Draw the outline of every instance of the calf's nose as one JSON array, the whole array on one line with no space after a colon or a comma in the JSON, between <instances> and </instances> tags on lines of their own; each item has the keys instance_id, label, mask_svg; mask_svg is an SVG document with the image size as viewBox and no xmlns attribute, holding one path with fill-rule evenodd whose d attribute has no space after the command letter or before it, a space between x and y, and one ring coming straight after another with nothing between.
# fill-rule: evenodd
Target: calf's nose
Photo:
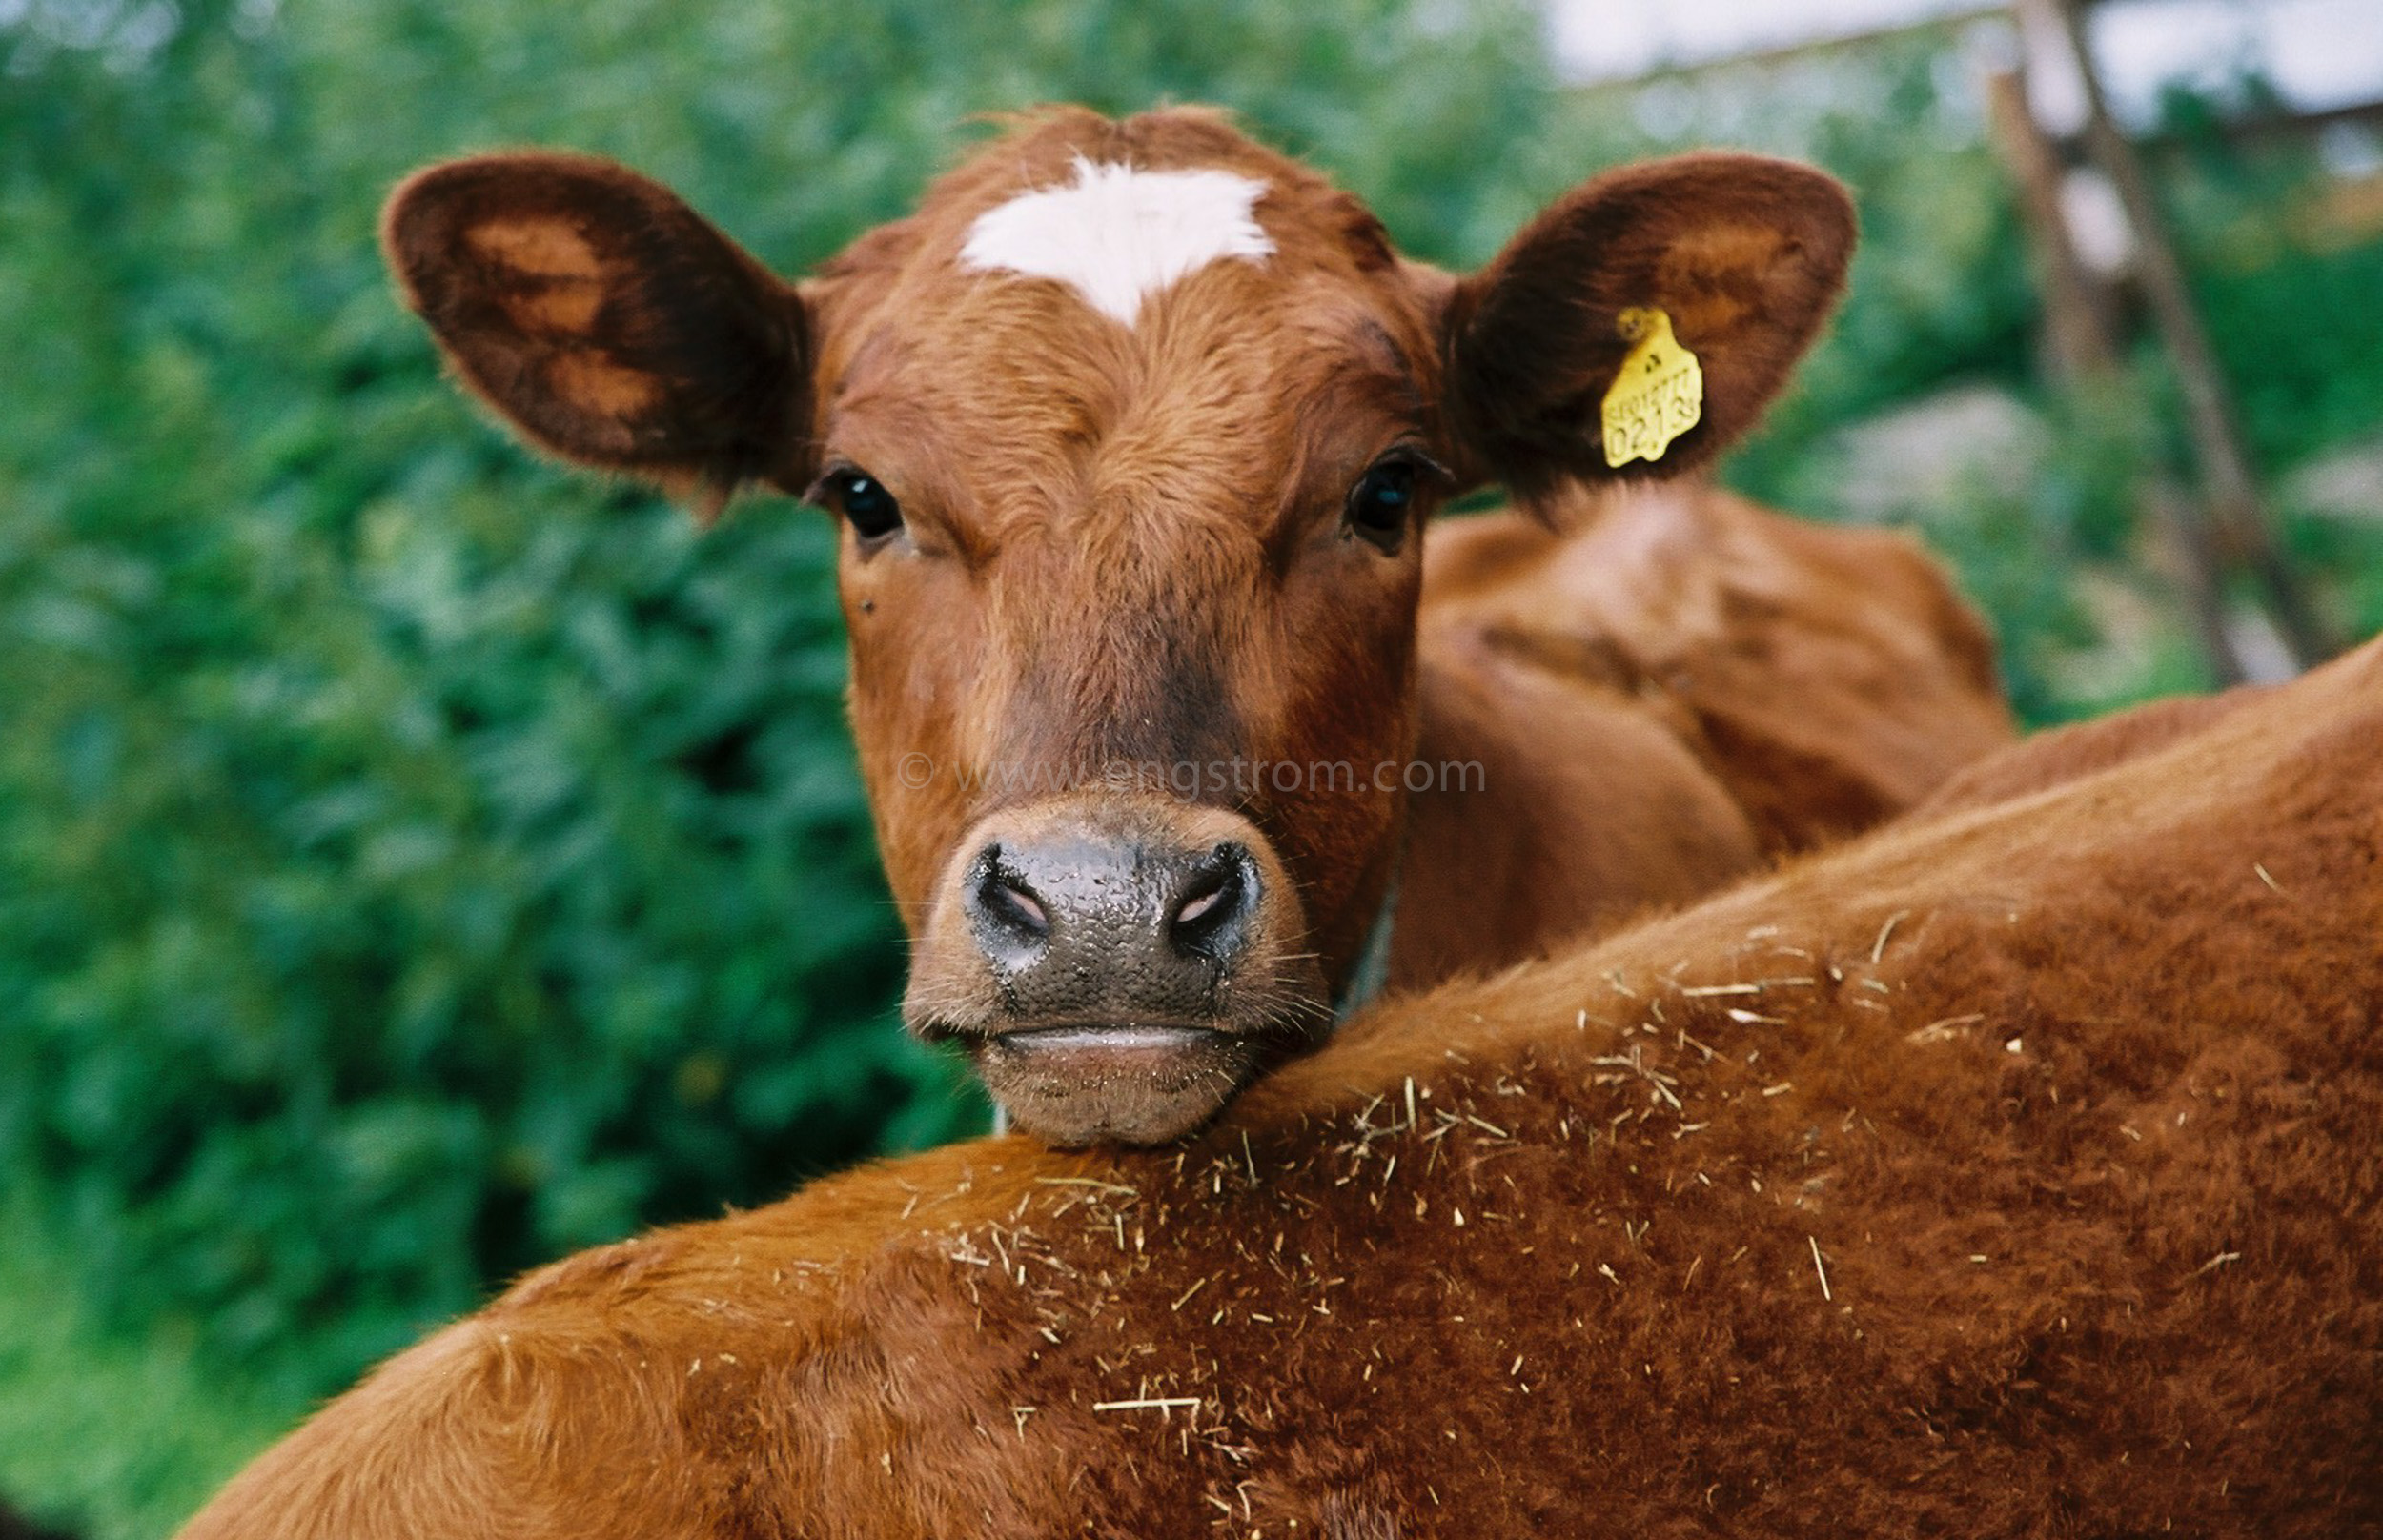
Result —
<instances>
[{"instance_id":1,"label":"calf's nose","mask_svg":"<svg viewBox=\"0 0 2383 1540\"><path fill-rule=\"evenodd\" d=\"M988 841L965 867L960 901L973 939L1000 980L1011 1011L1029 1018L1077 1018L1110 1012L1146 1019L1174 1013L1202 1017L1214 1010L1216 987L1247 952L1267 892L1260 864L1245 845L1232 839L1184 845L1151 837L1105 835L1089 832Z\"/></svg>"},{"instance_id":2,"label":"calf's nose","mask_svg":"<svg viewBox=\"0 0 2383 1540\"><path fill-rule=\"evenodd\" d=\"M1256 1074L1317 1039L1331 1022L1321 966L1305 945L1306 924L1299 888L1259 827L1233 810L1090 795L992 812L963 840L937 888L915 949L903 1014L913 1033L961 1044L991 1095L1024 1131L1063 1145L1164 1144L1197 1128Z\"/></svg>"}]
</instances>

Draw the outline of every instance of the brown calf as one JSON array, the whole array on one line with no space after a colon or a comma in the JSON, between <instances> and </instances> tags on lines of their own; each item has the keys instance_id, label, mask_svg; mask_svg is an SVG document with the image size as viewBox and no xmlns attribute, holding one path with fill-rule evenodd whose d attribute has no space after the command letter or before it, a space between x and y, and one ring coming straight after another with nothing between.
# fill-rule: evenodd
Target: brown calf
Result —
<instances>
[{"instance_id":1,"label":"brown calf","mask_svg":"<svg viewBox=\"0 0 2383 1540\"><path fill-rule=\"evenodd\" d=\"M255 1464L187 1530L186 1540L1217 1534L1362 1540L1436 1535L2352 1535L2383 1531L2383 642L2067 784L1892 827L1562 960L1386 1003L1256 1085L1180 1151L1065 1154L1012 1137L947 1148L823 1182L772 1207L602 1248L550 1267L383 1368ZM2068 756L2061 740L2005 762Z\"/></svg>"},{"instance_id":2,"label":"brown calf","mask_svg":"<svg viewBox=\"0 0 2383 1540\"><path fill-rule=\"evenodd\" d=\"M1891 811L2006 730L1976 628L1931 571L1870 537L1801 532L1714 496L1609 515L1622 534L1582 537L1622 566L1667 509L1674 595L1730 601L1621 641L1597 630L1626 612L1566 588L1596 577L1517 524L1458 542L1507 575L1449 602L1449 648L1417 665L1422 523L1445 493L1497 478L1551 517L1616 478L1599 445L1599 403L1625 355L1624 312L1658 306L1703 362L1702 417L1658 462L1665 472L1698 464L1753 421L1838 293L1854 232L1843 192L1817 172L1747 156L1695 156L1611 173L1558 200L1483 272L1461 280L1399 259L1363 206L1203 111L1166 111L1117 122L1065 110L1031 119L936 183L912 217L870 233L810 280L784 285L664 190L610 164L557 154L499 155L432 169L397 191L385 221L391 262L466 380L534 439L568 456L676 483L714 506L745 479L805 493L844 517L840 587L852 644L851 715L890 883L917 945L905 1014L914 1031L962 1042L1021 1125L1060 1142L1169 1140L1199 1125L1266 1064L1315 1043L1368 944L1398 871L1417 739L1430 750L1399 934L1408 983L1523 955L1603 917L1702 891L1760 857ZM1799 731L1765 736L1761 720L1807 685L1823 690ZM1524 821L1565 852L1557 882L1536 883ZM1605 670L1637 651L1695 679Z\"/></svg>"}]
</instances>

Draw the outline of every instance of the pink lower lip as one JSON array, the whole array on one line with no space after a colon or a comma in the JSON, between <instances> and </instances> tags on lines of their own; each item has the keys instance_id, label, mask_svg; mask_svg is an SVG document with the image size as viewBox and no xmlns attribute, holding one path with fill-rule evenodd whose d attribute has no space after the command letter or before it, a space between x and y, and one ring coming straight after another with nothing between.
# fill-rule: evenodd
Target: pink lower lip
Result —
<instances>
[{"instance_id":1,"label":"pink lower lip","mask_svg":"<svg viewBox=\"0 0 2383 1540\"><path fill-rule=\"evenodd\" d=\"M1086 1025L1009 1032L985 1040L979 1051L979 1065L1001 1086L1019 1093L1031 1084L1046 1093L1074 1099L1100 1095L1099 1087L1133 1084L1149 1089L1181 1089L1208 1082L1220 1073L1237 1073L1253 1047L1249 1038L1196 1026L1131 1024Z\"/></svg>"},{"instance_id":2,"label":"pink lower lip","mask_svg":"<svg viewBox=\"0 0 2383 1540\"><path fill-rule=\"evenodd\" d=\"M1229 1036L1207 1028L1132 1023L1114 1025L1091 1025L1019 1030L998 1034L988 1040L988 1045L1029 1053L1088 1054L1125 1056L1172 1054Z\"/></svg>"},{"instance_id":3,"label":"pink lower lip","mask_svg":"<svg viewBox=\"0 0 2383 1540\"><path fill-rule=\"evenodd\" d=\"M1020 1128L1069 1147L1110 1142L1147 1145L1165 1143L1188 1133L1211 1117L1261 1062L1264 1050L1252 1037L1212 1027L1128 1023L1075 1023L1013 1031L976 1040L972 1058L994 1100L1007 1108Z\"/></svg>"}]
</instances>

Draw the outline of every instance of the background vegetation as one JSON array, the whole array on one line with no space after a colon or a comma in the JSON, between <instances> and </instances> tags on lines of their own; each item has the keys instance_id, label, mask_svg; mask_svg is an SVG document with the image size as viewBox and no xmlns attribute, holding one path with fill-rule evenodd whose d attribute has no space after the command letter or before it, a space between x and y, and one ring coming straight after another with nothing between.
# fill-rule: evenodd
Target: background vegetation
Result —
<instances>
[{"instance_id":1,"label":"background vegetation","mask_svg":"<svg viewBox=\"0 0 2383 1540\"><path fill-rule=\"evenodd\" d=\"M2161 618L2114 640L2091 597L2115 585L2157 598L2126 490L2137 469L2176 454L2152 359L2119 404L2078 408L2038 385L2021 239L1958 71L1921 47L1813 79L1646 102L1559 91L1528 10L1508 0L1225 0L1212 4L582 0L363 0L278 10L267 0L0 0L0 1494L100 1538L155 1536L316 1396L531 1262L653 1222L764 1200L819 1169L971 1129L983 1114L957 1075L900 1036L889 1010L903 964L838 712L843 667L825 519L784 501L754 501L707 537L641 493L568 476L521 454L441 382L427 338L392 302L370 236L383 190L422 160L508 143L568 144L619 156L672 183L781 271L798 271L904 207L982 129L970 115L1061 97L1121 111L1166 99L1223 101L1371 199L1409 251L1458 265L1480 261L1543 199L1600 164L1684 141L1748 141L1816 155L1860 190L1869 240L1843 322L1733 478L1820 515L1853 512L1845 424L1953 382L1989 380L2042 411L2028 476L1965 485L1917 509L2005 631L2014 690L2038 720L2197 680L2181 629ZM2263 462L2278 472L2383 426L2383 247L2276 238L2316 173L2293 154L2245 160L2210 143L2169 178ZM2339 617L2364 634L2383 619L2374 526L2304 517L2291 530Z\"/></svg>"}]
</instances>

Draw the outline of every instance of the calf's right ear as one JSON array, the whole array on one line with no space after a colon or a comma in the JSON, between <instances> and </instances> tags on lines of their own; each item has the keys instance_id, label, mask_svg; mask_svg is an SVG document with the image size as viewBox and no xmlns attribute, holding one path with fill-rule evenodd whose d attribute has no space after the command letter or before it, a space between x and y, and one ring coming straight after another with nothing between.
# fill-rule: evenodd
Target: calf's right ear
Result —
<instances>
[{"instance_id":1,"label":"calf's right ear","mask_svg":"<svg viewBox=\"0 0 2383 1540\"><path fill-rule=\"evenodd\" d=\"M1821 328L1842 289L1856 236L1853 208L1842 185L1810 167L1744 153L1699 153L1625 167L1578 186L1536 217L1488 266L1454 285L1441 309L1448 414L1467 481L1497 479L1526 495L1558 479L1668 476L1703 462L1752 425ZM1701 369L1701 416L1652 460L1616 468L1606 453L1600 408L1650 311L1660 311Z\"/></svg>"},{"instance_id":2,"label":"calf's right ear","mask_svg":"<svg viewBox=\"0 0 2383 1540\"><path fill-rule=\"evenodd\" d=\"M712 513L741 482L757 479L799 494L812 474L808 322L800 296L666 189L606 160L552 152L515 152L444 163L415 174L394 192L382 215L383 250L410 305L428 324L460 377L529 439L570 460L646 477Z\"/></svg>"}]
</instances>

